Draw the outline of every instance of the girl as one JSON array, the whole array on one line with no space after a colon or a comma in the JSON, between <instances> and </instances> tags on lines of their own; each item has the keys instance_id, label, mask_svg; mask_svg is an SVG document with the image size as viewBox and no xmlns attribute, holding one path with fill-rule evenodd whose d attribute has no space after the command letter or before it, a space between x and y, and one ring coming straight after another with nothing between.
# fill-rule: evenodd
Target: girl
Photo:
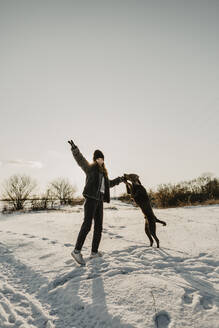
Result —
<instances>
[{"instance_id":1,"label":"girl","mask_svg":"<svg viewBox=\"0 0 219 328\"><path fill-rule=\"evenodd\" d=\"M102 255L98 250L101 238L102 231L103 217L103 202L110 202L110 188L115 186L124 181L124 177L119 177L113 180L109 180L106 168L104 162L104 157L103 153L99 150L95 150L93 156L93 163L91 164L85 159L77 147L72 140L67 142L71 145L72 153L75 159L78 164L86 174L86 181L85 186L83 192L83 196L85 197L84 210L84 220L79 233L75 247L71 254L74 259L81 265L85 265L85 262L81 253L81 250L84 243L87 235L91 228L92 224L92 219L94 219L94 228L92 246L91 253L91 257L98 257Z\"/></svg>"}]
</instances>

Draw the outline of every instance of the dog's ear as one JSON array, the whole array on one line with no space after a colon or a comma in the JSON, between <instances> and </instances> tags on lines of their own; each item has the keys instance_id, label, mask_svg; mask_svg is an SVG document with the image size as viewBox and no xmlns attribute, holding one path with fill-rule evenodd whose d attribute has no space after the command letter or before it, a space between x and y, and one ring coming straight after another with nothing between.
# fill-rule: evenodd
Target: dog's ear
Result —
<instances>
[{"instance_id":1,"label":"dog's ear","mask_svg":"<svg viewBox=\"0 0 219 328\"><path fill-rule=\"evenodd\" d=\"M138 182L141 186L141 183L138 177Z\"/></svg>"}]
</instances>

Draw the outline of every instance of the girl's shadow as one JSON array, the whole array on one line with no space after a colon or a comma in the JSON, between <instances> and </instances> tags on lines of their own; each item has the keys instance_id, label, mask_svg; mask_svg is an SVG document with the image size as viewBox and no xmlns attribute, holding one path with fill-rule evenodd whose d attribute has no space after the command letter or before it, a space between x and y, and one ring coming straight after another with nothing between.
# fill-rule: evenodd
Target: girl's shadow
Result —
<instances>
[{"instance_id":1,"label":"girl's shadow","mask_svg":"<svg viewBox=\"0 0 219 328\"><path fill-rule=\"evenodd\" d=\"M99 315L99 320L104 322L105 323L104 327L108 327L111 328L115 327L128 328L134 328L134 326L130 324L126 324L121 322L121 319L117 316L112 316L108 311L106 298L106 294L104 288L104 282L101 276L101 274L100 273L97 277L92 279L92 294L93 304L95 307L95 309ZM101 263L99 263L98 259L96 260L91 260L91 273L93 273L94 277L95 277L100 270Z\"/></svg>"}]
</instances>

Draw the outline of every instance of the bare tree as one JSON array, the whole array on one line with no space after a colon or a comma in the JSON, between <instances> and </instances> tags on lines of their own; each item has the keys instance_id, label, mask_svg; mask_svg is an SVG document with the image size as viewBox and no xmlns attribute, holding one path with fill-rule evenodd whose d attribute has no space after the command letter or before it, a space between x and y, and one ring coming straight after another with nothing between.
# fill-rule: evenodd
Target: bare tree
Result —
<instances>
[{"instance_id":1,"label":"bare tree","mask_svg":"<svg viewBox=\"0 0 219 328\"><path fill-rule=\"evenodd\" d=\"M5 182L3 186L3 196L6 200L10 200L11 204L12 203L15 210L19 210L24 208L24 204L26 200L27 200L31 193L36 187L36 183L31 177L24 175L13 175L7 180Z\"/></svg>"},{"instance_id":2,"label":"bare tree","mask_svg":"<svg viewBox=\"0 0 219 328\"><path fill-rule=\"evenodd\" d=\"M70 200L72 200L76 191L76 188L67 180L69 179L59 178L50 183L50 187L49 187L53 195L54 196L58 199L59 199L61 204L65 204L69 203Z\"/></svg>"}]
</instances>

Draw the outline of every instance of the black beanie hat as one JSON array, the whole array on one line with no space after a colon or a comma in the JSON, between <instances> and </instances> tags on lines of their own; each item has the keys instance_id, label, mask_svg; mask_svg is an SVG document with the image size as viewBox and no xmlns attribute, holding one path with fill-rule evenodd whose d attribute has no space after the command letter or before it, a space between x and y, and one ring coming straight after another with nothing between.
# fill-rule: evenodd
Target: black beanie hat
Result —
<instances>
[{"instance_id":1,"label":"black beanie hat","mask_svg":"<svg viewBox=\"0 0 219 328\"><path fill-rule=\"evenodd\" d=\"M104 157L103 153L99 150L95 150L93 155L93 159L94 161L99 158L105 159L104 158Z\"/></svg>"}]
</instances>

